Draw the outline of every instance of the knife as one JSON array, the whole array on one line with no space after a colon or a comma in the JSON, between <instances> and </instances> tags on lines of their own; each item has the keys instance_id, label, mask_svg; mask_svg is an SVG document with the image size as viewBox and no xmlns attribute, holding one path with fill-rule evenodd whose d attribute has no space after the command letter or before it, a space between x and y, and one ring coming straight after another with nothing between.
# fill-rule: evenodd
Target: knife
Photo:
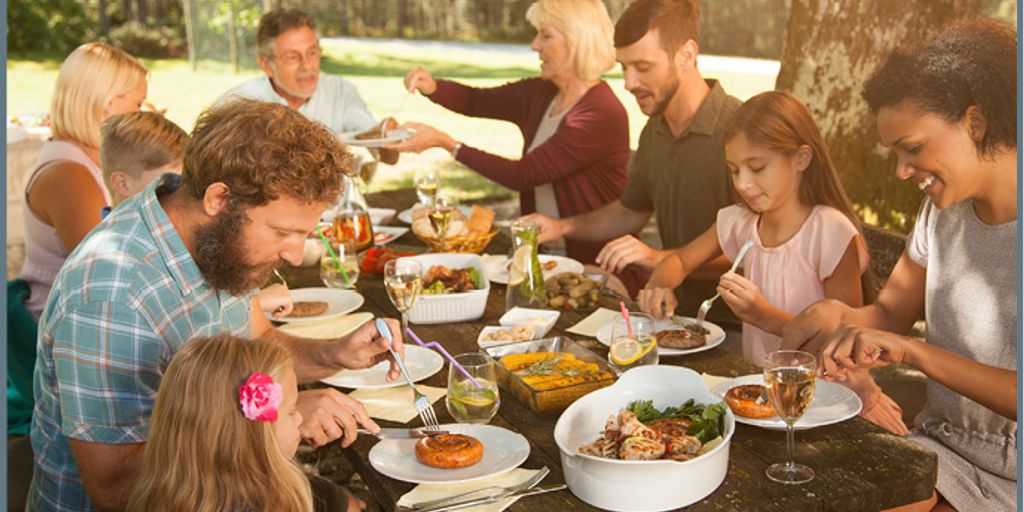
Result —
<instances>
[{"instance_id":1,"label":"knife","mask_svg":"<svg viewBox=\"0 0 1024 512\"><path fill-rule=\"evenodd\" d=\"M364 429L358 429L358 434L371 435L380 439L416 439L447 434L450 432L446 430L413 429L391 428L382 428L379 432L373 433Z\"/></svg>"},{"instance_id":2,"label":"knife","mask_svg":"<svg viewBox=\"0 0 1024 512\"><path fill-rule=\"evenodd\" d=\"M568 487L566 484L553 485L537 487L530 489L525 489L509 493L501 492L493 495L480 498L470 499L465 501L426 508L415 508L399 507L397 510L401 512L443 512L462 509L479 505L487 504L508 499L542 494L562 490Z\"/></svg>"}]
</instances>

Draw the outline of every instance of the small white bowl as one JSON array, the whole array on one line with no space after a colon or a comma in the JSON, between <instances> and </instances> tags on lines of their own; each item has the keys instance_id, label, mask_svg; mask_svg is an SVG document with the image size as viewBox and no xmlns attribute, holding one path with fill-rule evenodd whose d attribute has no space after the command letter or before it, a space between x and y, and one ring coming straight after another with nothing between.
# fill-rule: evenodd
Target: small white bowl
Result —
<instances>
[{"instance_id":1,"label":"small white bowl","mask_svg":"<svg viewBox=\"0 0 1024 512\"><path fill-rule=\"evenodd\" d=\"M532 326L535 330L533 339L543 338L554 326L560 315L560 311L515 307L506 312L499 320L499 325L508 327L517 326Z\"/></svg>"},{"instance_id":2,"label":"small white bowl","mask_svg":"<svg viewBox=\"0 0 1024 512\"><path fill-rule=\"evenodd\" d=\"M529 340L515 340L511 339L491 340L484 340L484 337L490 334L498 331L510 329L513 326L497 326L486 326L483 328L478 336L478 346L484 348L511 343L530 341L537 338L534 336Z\"/></svg>"}]
</instances>

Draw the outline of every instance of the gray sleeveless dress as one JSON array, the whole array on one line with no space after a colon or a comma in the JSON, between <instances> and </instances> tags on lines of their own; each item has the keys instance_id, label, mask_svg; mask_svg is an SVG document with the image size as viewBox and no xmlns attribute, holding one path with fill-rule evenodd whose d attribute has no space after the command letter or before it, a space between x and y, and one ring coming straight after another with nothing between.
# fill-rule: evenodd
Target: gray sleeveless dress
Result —
<instances>
[{"instance_id":1,"label":"gray sleeveless dress","mask_svg":"<svg viewBox=\"0 0 1024 512\"><path fill-rule=\"evenodd\" d=\"M988 226L977 217L972 201L965 201L941 210L926 199L907 245L908 254L914 262L927 269L926 288L926 339L928 343L987 365L1016 370L1017 362L1017 283L1016 266L1019 258L1016 239L1017 221ZM1017 448L1017 424L930 379L927 384L927 404L915 421L915 428L909 438L936 452L939 460L938 491L961 512L1016 510Z\"/></svg>"}]
</instances>

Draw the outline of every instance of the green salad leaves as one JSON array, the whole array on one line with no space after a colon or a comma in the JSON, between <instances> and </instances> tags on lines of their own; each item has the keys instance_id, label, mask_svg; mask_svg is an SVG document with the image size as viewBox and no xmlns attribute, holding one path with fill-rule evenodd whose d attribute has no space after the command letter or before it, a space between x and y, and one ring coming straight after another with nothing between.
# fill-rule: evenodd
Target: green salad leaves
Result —
<instances>
[{"instance_id":1,"label":"green salad leaves","mask_svg":"<svg viewBox=\"0 0 1024 512\"><path fill-rule=\"evenodd\" d=\"M663 412L654 407L652 400L637 400L627 404L627 409L636 414L639 421L646 424L660 419L671 418L681 418L689 420L691 423L687 430L687 434L697 437L702 443L706 443L720 436L724 427L724 415L727 405L723 402L707 405L696 403L694 399L690 399L678 407L667 407Z\"/></svg>"}]
</instances>

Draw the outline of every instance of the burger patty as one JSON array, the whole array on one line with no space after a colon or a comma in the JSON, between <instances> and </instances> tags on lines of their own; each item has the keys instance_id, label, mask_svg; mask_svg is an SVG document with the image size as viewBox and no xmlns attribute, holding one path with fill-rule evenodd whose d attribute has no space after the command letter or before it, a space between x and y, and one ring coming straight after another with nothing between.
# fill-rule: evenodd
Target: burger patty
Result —
<instances>
[{"instance_id":1,"label":"burger patty","mask_svg":"<svg viewBox=\"0 0 1024 512\"><path fill-rule=\"evenodd\" d=\"M292 317L307 317L320 315L326 312L328 308L328 303L321 301L297 301L299 302L294 302L292 312L287 316Z\"/></svg>"},{"instance_id":2,"label":"burger patty","mask_svg":"<svg viewBox=\"0 0 1024 512\"><path fill-rule=\"evenodd\" d=\"M659 347L679 349L691 349L703 346L707 343L707 338L706 334L698 333L685 328L683 329L669 329L660 331L655 334Z\"/></svg>"}]
</instances>

